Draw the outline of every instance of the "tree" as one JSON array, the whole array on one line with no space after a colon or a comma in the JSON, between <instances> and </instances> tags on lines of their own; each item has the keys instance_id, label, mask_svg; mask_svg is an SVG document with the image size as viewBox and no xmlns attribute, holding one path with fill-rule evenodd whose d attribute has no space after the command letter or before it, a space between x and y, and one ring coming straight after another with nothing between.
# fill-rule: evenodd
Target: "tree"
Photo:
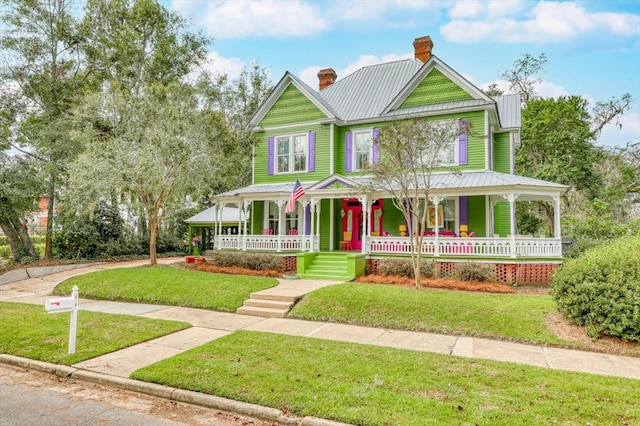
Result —
<instances>
[{"instance_id":1,"label":"tree","mask_svg":"<svg viewBox=\"0 0 640 426\"><path fill-rule=\"evenodd\" d=\"M546 54L542 53L537 58L527 53L513 63L513 68L502 73L501 78L510 82L510 89L512 93L521 93L523 103L527 103L536 97L536 90L535 85L543 81L535 76L543 70L547 62L547 58Z\"/></svg>"},{"instance_id":2,"label":"tree","mask_svg":"<svg viewBox=\"0 0 640 426\"><path fill-rule=\"evenodd\" d=\"M11 126L14 136L11 143L12 147L37 160L47 182L46 195L48 201L45 257L52 257L52 233L54 218L54 200L57 196L58 188L65 178L66 167L78 151L68 137L69 124L68 116L78 93L82 91L88 80L80 58L79 43L72 1L66 0L2 0L2 20L6 27L0 39L0 52L4 63L0 73L0 87L17 87L24 105L24 115Z\"/></svg>"},{"instance_id":3,"label":"tree","mask_svg":"<svg viewBox=\"0 0 640 426\"><path fill-rule=\"evenodd\" d=\"M39 199L41 191L40 181L36 177L32 165L24 159L9 156L0 151L0 227L7 238L11 250L14 262L20 262L30 259L38 259L39 257L23 223L25 212L35 209L37 199Z\"/></svg>"},{"instance_id":4,"label":"tree","mask_svg":"<svg viewBox=\"0 0 640 426\"><path fill-rule=\"evenodd\" d=\"M265 69L260 67L257 63L253 63L250 70L244 69L236 80L229 81L228 75L222 75L214 78L208 73L203 73L198 80L198 90L202 97L203 103L208 109L219 111L223 114L230 131L234 134L236 147L234 158L226 163L228 170L220 170L221 175L228 177L223 181L212 182L212 193L218 193L249 184L251 179L251 161L252 151L257 139L256 133L249 126L250 120L255 112L272 90L272 86Z\"/></svg>"},{"instance_id":5,"label":"tree","mask_svg":"<svg viewBox=\"0 0 640 426\"><path fill-rule=\"evenodd\" d=\"M460 134L467 131L466 125L462 127L457 120L432 120L413 118L402 121L395 121L380 130L379 136L372 142L379 146L380 160L377 164L372 164L368 169L372 177L365 189L373 193L389 193L394 205L401 211L407 224L411 251L411 257L416 283L416 288L420 288L423 236L427 229L428 203L430 198L431 178L434 169L441 167L443 153L451 149Z\"/></svg>"},{"instance_id":6,"label":"tree","mask_svg":"<svg viewBox=\"0 0 640 426\"><path fill-rule=\"evenodd\" d=\"M143 206L149 225L149 244L151 264L156 265L156 240L158 227L167 209L167 203L181 199L187 193L200 193L206 189L210 181L215 180L218 166L228 160L225 156L225 149L231 136L220 113L198 109L198 100L191 87L176 83L167 87L157 86L146 87L138 97L112 86L105 94L95 95L87 100L87 105L76 115L80 131L78 135L87 145L87 149L79 158L73 170L73 193L76 199L94 200L108 199L113 187L134 194ZM104 125L110 129L108 136L103 133ZM96 125L96 117L100 118L100 125Z\"/></svg>"},{"instance_id":7,"label":"tree","mask_svg":"<svg viewBox=\"0 0 640 426\"><path fill-rule=\"evenodd\" d=\"M496 83L491 83L493 84L490 84L488 89L485 92L487 95L492 97L504 95L504 91L500 89Z\"/></svg>"}]
</instances>

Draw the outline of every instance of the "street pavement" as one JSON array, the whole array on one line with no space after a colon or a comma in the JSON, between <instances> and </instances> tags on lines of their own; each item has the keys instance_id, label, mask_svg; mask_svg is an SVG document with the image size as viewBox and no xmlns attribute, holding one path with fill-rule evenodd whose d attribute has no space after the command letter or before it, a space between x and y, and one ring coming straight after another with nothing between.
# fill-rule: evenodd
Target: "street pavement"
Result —
<instances>
[{"instance_id":1,"label":"street pavement","mask_svg":"<svg viewBox=\"0 0 640 426\"><path fill-rule=\"evenodd\" d=\"M240 330L247 330L389 347L471 358L485 359L529 365L545 368L635 379L640 379L640 358L628 357L599 353L524 344L480 338L394 330L282 318L267 318L189 308L80 299L79 306L82 310L182 321L192 324L191 328L73 365L75 373L90 372L124 380L135 370ZM41 275L33 270L30 278L3 284L0 279L0 301L39 304L44 305L44 300L59 283L73 276L105 269L141 266L149 261L130 261L124 262L94 264L70 269L50 270L48 275ZM277 287L264 291L272 295L281 294L301 296L320 287L340 284L332 281L282 279ZM161 264L168 264L184 260L180 258L162 258L157 261ZM13 362L15 357L1 356L0 361ZM332 424L318 420L320 425ZM31 366L33 362L23 361Z\"/></svg>"}]
</instances>

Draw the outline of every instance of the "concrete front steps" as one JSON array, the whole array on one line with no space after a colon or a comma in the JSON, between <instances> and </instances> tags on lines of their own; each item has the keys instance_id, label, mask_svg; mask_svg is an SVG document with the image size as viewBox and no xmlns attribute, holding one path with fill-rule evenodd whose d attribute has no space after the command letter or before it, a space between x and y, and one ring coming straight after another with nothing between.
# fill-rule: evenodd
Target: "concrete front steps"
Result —
<instances>
[{"instance_id":1,"label":"concrete front steps","mask_svg":"<svg viewBox=\"0 0 640 426\"><path fill-rule=\"evenodd\" d=\"M246 315L250 315L271 318L284 318L296 302L298 297L279 295L262 294L258 293L252 293L249 299L245 301L243 306L237 309L235 313Z\"/></svg>"},{"instance_id":2,"label":"concrete front steps","mask_svg":"<svg viewBox=\"0 0 640 426\"><path fill-rule=\"evenodd\" d=\"M350 281L355 278L355 274L349 271L347 253L339 252L334 253L318 253L310 264L306 269L303 274L299 274L300 278L307 279L342 281Z\"/></svg>"}]
</instances>

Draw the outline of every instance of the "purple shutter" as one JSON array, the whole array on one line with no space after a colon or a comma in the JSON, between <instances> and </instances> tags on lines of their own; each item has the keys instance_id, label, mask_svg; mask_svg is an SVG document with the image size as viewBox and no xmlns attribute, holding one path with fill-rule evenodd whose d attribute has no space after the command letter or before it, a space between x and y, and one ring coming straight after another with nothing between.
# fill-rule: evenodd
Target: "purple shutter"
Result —
<instances>
[{"instance_id":1,"label":"purple shutter","mask_svg":"<svg viewBox=\"0 0 640 426\"><path fill-rule=\"evenodd\" d=\"M466 196L460 196L459 199L459 221L460 225L468 225L468 197Z\"/></svg>"},{"instance_id":2,"label":"purple shutter","mask_svg":"<svg viewBox=\"0 0 640 426\"><path fill-rule=\"evenodd\" d=\"M309 132L308 141L308 172L314 172L315 170L315 132L311 131Z\"/></svg>"},{"instance_id":3,"label":"purple shutter","mask_svg":"<svg viewBox=\"0 0 640 426\"><path fill-rule=\"evenodd\" d=\"M306 236L311 234L311 209L310 204L307 204L305 210L305 228L304 232Z\"/></svg>"},{"instance_id":4,"label":"purple shutter","mask_svg":"<svg viewBox=\"0 0 640 426\"><path fill-rule=\"evenodd\" d=\"M345 171L347 172L351 172L352 170L352 133L353 132L349 131L345 133Z\"/></svg>"},{"instance_id":5,"label":"purple shutter","mask_svg":"<svg viewBox=\"0 0 640 426\"><path fill-rule=\"evenodd\" d=\"M380 157L379 148L379 129L373 129L373 134L372 159L372 163L374 164L378 164L380 160L379 155Z\"/></svg>"},{"instance_id":6,"label":"purple shutter","mask_svg":"<svg viewBox=\"0 0 640 426\"><path fill-rule=\"evenodd\" d=\"M269 137L268 140L268 175L273 175L274 173L274 163L275 165L274 156L274 137Z\"/></svg>"},{"instance_id":7,"label":"purple shutter","mask_svg":"<svg viewBox=\"0 0 640 426\"><path fill-rule=\"evenodd\" d=\"M465 130L459 135L459 165L468 165L468 150L467 131L466 127L467 127L467 120L460 120L459 123L460 128Z\"/></svg>"}]
</instances>

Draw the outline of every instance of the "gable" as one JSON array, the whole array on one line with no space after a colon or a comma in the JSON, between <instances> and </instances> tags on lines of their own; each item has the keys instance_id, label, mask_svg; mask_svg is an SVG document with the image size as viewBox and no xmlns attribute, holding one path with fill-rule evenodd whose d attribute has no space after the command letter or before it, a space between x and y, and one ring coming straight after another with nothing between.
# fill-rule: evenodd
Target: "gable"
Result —
<instances>
[{"instance_id":1,"label":"gable","mask_svg":"<svg viewBox=\"0 0 640 426\"><path fill-rule=\"evenodd\" d=\"M296 87L291 82L258 124L263 127L276 126L294 123L308 122L318 120L327 116Z\"/></svg>"},{"instance_id":2,"label":"gable","mask_svg":"<svg viewBox=\"0 0 640 426\"><path fill-rule=\"evenodd\" d=\"M449 102L461 101L474 99L470 94L446 76L439 70L434 68L402 103L399 108L408 108L426 105L430 105Z\"/></svg>"}]
</instances>

